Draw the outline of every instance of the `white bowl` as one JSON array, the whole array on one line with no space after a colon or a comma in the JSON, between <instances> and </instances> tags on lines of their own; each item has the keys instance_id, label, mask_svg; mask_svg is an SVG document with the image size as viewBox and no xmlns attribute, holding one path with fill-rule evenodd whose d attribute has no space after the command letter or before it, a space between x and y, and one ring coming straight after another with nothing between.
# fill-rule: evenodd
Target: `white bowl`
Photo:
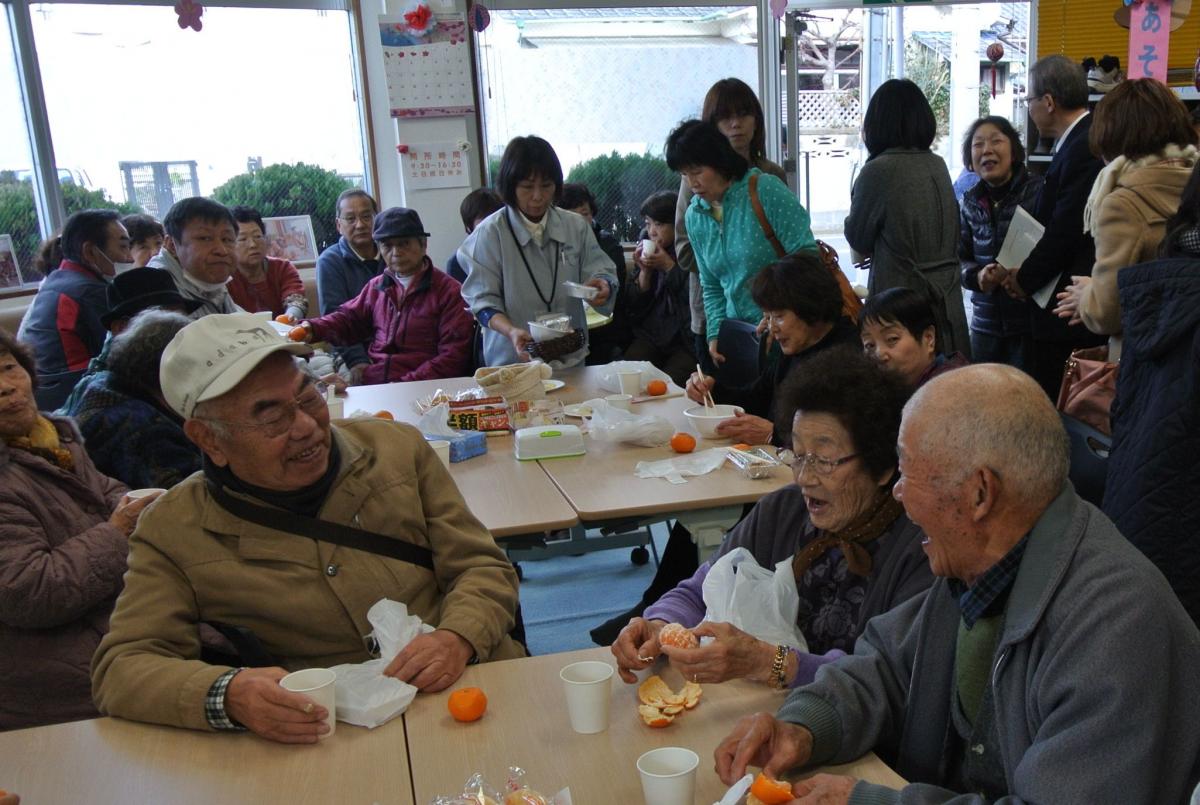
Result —
<instances>
[{"instance_id":1,"label":"white bowl","mask_svg":"<svg viewBox=\"0 0 1200 805\"><path fill-rule=\"evenodd\" d=\"M536 342L544 342L563 337L568 334L535 322L527 322L529 332Z\"/></svg>"},{"instance_id":2,"label":"white bowl","mask_svg":"<svg viewBox=\"0 0 1200 805\"><path fill-rule=\"evenodd\" d=\"M694 425L704 438L721 438L716 429L720 423L745 411L739 406L724 404L718 404L710 408L703 406L697 406L689 409L684 412L685 417Z\"/></svg>"},{"instance_id":3,"label":"white bowl","mask_svg":"<svg viewBox=\"0 0 1200 805\"><path fill-rule=\"evenodd\" d=\"M592 286L582 284L569 281L564 281L562 284L566 289L569 296L589 300L594 299L600 290Z\"/></svg>"}]
</instances>

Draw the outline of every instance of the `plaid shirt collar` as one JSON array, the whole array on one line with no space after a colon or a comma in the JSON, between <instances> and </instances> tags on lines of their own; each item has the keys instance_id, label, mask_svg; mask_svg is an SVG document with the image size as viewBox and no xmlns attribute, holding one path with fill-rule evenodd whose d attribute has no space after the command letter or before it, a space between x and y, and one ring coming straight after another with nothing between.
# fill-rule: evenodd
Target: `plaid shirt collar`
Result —
<instances>
[{"instance_id":1,"label":"plaid shirt collar","mask_svg":"<svg viewBox=\"0 0 1200 805\"><path fill-rule=\"evenodd\" d=\"M994 615L1002 609L1016 578L1028 540L1027 534L1000 560L980 576L973 585L969 587L958 579L950 579L948 583L952 592L956 595L964 624L969 631L980 618Z\"/></svg>"}]
</instances>

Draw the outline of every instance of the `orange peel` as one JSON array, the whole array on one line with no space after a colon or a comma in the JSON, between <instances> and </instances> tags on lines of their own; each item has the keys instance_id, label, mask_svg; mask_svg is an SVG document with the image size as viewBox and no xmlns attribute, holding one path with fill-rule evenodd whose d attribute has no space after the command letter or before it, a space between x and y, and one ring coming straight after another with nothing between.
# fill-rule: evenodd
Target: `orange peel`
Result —
<instances>
[{"instance_id":1,"label":"orange peel","mask_svg":"<svg viewBox=\"0 0 1200 805\"><path fill-rule=\"evenodd\" d=\"M794 797L791 785L785 781L776 780L769 777L763 773L759 773L751 785L750 794L764 805L778 805L792 801Z\"/></svg>"}]
</instances>

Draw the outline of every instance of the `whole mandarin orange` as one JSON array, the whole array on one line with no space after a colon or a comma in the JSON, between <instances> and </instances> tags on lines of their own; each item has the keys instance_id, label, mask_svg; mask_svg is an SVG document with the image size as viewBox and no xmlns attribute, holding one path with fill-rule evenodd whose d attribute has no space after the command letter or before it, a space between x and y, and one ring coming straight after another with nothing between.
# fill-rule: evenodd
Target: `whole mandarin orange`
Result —
<instances>
[{"instance_id":1,"label":"whole mandarin orange","mask_svg":"<svg viewBox=\"0 0 1200 805\"><path fill-rule=\"evenodd\" d=\"M296 322L294 318L288 314L285 313L275 317L275 322L283 324L295 324Z\"/></svg>"},{"instance_id":2,"label":"whole mandarin orange","mask_svg":"<svg viewBox=\"0 0 1200 805\"><path fill-rule=\"evenodd\" d=\"M374 417L390 421L394 421L395 419L394 415L390 411L384 410L379 410L373 414Z\"/></svg>"},{"instance_id":3,"label":"whole mandarin orange","mask_svg":"<svg viewBox=\"0 0 1200 805\"><path fill-rule=\"evenodd\" d=\"M697 443L695 437L687 433L679 432L673 435L670 440L670 445L673 450L678 453L691 453L695 448Z\"/></svg>"},{"instance_id":4,"label":"whole mandarin orange","mask_svg":"<svg viewBox=\"0 0 1200 805\"><path fill-rule=\"evenodd\" d=\"M298 342L306 342L309 337L309 332L307 328L303 326L296 326L289 331L288 336L290 340Z\"/></svg>"},{"instance_id":5,"label":"whole mandarin orange","mask_svg":"<svg viewBox=\"0 0 1200 805\"><path fill-rule=\"evenodd\" d=\"M479 687L466 687L453 692L448 699L448 710L454 719L461 722L470 722L478 720L484 715L487 705L487 697Z\"/></svg>"},{"instance_id":6,"label":"whole mandarin orange","mask_svg":"<svg viewBox=\"0 0 1200 805\"><path fill-rule=\"evenodd\" d=\"M648 382L646 389L649 396L658 396L666 394L668 387L666 383L659 379L655 379Z\"/></svg>"}]
</instances>

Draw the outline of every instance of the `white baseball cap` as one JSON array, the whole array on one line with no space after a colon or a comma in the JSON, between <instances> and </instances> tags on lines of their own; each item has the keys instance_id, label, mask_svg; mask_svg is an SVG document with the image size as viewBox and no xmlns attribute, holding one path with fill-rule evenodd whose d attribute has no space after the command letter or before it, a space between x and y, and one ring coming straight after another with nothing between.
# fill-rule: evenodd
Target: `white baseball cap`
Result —
<instances>
[{"instance_id":1,"label":"white baseball cap","mask_svg":"<svg viewBox=\"0 0 1200 805\"><path fill-rule=\"evenodd\" d=\"M171 407L185 419L191 417L197 404L220 396L230 391L251 373L260 362L272 354L282 351L297 355L310 355L314 350L307 344L290 341L273 328L271 323L256 315L245 313L207 315L191 323L178 332L165 349L160 364L160 381L164 396Z\"/></svg>"}]
</instances>

